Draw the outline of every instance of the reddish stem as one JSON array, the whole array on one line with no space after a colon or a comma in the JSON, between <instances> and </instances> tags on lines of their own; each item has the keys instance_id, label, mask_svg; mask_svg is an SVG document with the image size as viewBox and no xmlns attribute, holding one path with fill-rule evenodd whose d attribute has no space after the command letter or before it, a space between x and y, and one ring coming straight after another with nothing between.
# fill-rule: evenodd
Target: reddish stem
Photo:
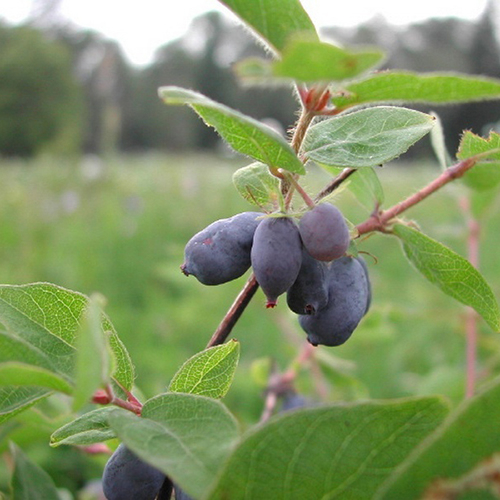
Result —
<instances>
[{"instance_id":1,"label":"reddish stem","mask_svg":"<svg viewBox=\"0 0 500 500\"><path fill-rule=\"evenodd\" d=\"M420 190L399 203L384 211L375 213L368 219L356 227L359 235L375 231L385 232L387 229L387 224L402 213L420 202L450 182L461 177L476 164L477 158L469 158L454 165L445 170L442 174Z\"/></svg>"},{"instance_id":2,"label":"reddish stem","mask_svg":"<svg viewBox=\"0 0 500 500\"><path fill-rule=\"evenodd\" d=\"M472 397L475 392L476 383L478 325L476 312L472 308L468 307L466 311L466 321L465 325L466 333L466 375L465 394L466 398ZM462 198L460 205L467 219L468 235L467 241L468 257L471 264L478 269L479 266L479 251L480 229L480 224L472 215L470 209L470 204L468 198Z\"/></svg>"},{"instance_id":3,"label":"reddish stem","mask_svg":"<svg viewBox=\"0 0 500 500\"><path fill-rule=\"evenodd\" d=\"M252 274L243 288L237 297L214 333L207 346L207 348L224 343L227 338L231 333L232 329L255 294L259 286L253 274Z\"/></svg>"}]
</instances>

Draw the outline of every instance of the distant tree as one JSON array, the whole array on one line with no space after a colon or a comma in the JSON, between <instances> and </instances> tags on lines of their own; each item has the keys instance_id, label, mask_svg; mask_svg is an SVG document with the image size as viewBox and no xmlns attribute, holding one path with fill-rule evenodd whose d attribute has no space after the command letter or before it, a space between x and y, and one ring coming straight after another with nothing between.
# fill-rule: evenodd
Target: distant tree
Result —
<instances>
[{"instance_id":1,"label":"distant tree","mask_svg":"<svg viewBox=\"0 0 500 500\"><path fill-rule=\"evenodd\" d=\"M72 73L71 59L68 50L61 44L44 36L41 32L28 26L12 27L0 23L0 154L7 155L28 156L48 148L66 152L78 150L80 146L81 110L81 94Z\"/></svg>"}]
</instances>

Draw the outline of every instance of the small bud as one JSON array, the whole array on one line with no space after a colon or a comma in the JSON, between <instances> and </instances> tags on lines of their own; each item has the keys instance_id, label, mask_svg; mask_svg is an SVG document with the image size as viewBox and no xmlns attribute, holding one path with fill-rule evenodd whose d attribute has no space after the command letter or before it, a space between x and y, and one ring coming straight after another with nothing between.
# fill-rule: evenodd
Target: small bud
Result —
<instances>
[{"instance_id":1,"label":"small bud","mask_svg":"<svg viewBox=\"0 0 500 500\"><path fill-rule=\"evenodd\" d=\"M96 404L106 405L111 403L111 398L109 394L104 390L102 389L98 389L94 394L93 399L92 397L92 402Z\"/></svg>"}]
</instances>

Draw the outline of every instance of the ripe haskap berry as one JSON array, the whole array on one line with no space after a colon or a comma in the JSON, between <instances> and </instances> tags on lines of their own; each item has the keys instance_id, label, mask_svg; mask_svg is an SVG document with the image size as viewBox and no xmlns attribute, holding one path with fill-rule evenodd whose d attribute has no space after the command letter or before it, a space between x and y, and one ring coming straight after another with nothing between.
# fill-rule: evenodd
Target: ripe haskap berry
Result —
<instances>
[{"instance_id":1,"label":"ripe haskap berry","mask_svg":"<svg viewBox=\"0 0 500 500\"><path fill-rule=\"evenodd\" d=\"M289 308L294 312L298 314L315 314L316 311L326 306L328 299L328 286L326 280L327 264L315 259L303 248L302 255L302 262L300 270L296 280L287 292L287 303Z\"/></svg>"},{"instance_id":2,"label":"ripe haskap berry","mask_svg":"<svg viewBox=\"0 0 500 500\"><path fill-rule=\"evenodd\" d=\"M262 221L255 232L251 254L251 262L255 277L267 298L267 307L275 307L278 297L289 289L295 281L299 272L302 260L302 246L297 226L291 218L285 217L267 218Z\"/></svg>"},{"instance_id":3,"label":"ripe haskap berry","mask_svg":"<svg viewBox=\"0 0 500 500\"><path fill-rule=\"evenodd\" d=\"M257 212L244 212L229 218L216 221L192 237L185 246L185 261L181 267L184 274L193 275L202 283L206 285L218 285L235 279L243 275L250 268L250 252L255 230L261 221L257 218L263 214Z\"/></svg>"},{"instance_id":4,"label":"ripe haskap berry","mask_svg":"<svg viewBox=\"0 0 500 500\"><path fill-rule=\"evenodd\" d=\"M310 210L303 215L299 223L299 230L304 246L313 258L323 261L331 261L344 255L349 246L350 238L348 226L342 214L338 208L328 203L321 203Z\"/></svg>"},{"instance_id":5,"label":"ripe haskap berry","mask_svg":"<svg viewBox=\"0 0 500 500\"><path fill-rule=\"evenodd\" d=\"M124 445L120 444L108 461L105 467L102 481L103 491L107 500L154 500L161 488L166 477L163 473L141 460Z\"/></svg>"},{"instance_id":6,"label":"ripe haskap berry","mask_svg":"<svg viewBox=\"0 0 500 500\"><path fill-rule=\"evenodd\" d=\"M327 277L329 296L327 305L312 315L299 315L299 324L307 334L308 341L314 345L338 346L344 343L351 335L365 314L369 306L370 294L370 286L367 274L364 267L359 258L343 257L332 262L328 270Z\"/></svg>"}]
</instances>

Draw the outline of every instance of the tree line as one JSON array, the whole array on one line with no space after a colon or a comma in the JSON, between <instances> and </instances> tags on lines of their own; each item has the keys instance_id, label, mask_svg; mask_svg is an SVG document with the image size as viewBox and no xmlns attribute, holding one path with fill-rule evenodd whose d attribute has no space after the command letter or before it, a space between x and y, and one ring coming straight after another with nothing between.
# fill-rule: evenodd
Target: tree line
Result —
<instances>
[{"instance_id":1,"label":"tree line","mask_svg":"<svg viewBox=\"0 0 500 500\"><path fill-rule=\"evenodd\" d=\"M0 156L30 156L46 151L60 154L80 152L98 154L160 150L176 151L212 149L219 147L218 137L187 109L163 106L157 95L158 86L177 85L193 89L259 119L270 120L284 131L294 122L296 105L289 92L240 86L232 72L232 63L248 56L266 56L250 36L219 13L210 12L194 20L186 35L159 48L152 63L143 68L131 66L117 43L94 31L83 31L62 23L40 25L33 21L19 27L0 22ZM387 59L383 67L420 71L454 71L500 78L500 45L493 20L494 8L492 2L477 23L454 18L431 20L399 28L377 18L354 29L332 27L324 30L324 36L347 45L375 45L386 50ZM486 103L433 109L441 117L450 148L455 148L460 134L466 127L478 133L500 121L500 103ZM425 142L412 154L427 153Z\"/></svg>"}]
</instances>

